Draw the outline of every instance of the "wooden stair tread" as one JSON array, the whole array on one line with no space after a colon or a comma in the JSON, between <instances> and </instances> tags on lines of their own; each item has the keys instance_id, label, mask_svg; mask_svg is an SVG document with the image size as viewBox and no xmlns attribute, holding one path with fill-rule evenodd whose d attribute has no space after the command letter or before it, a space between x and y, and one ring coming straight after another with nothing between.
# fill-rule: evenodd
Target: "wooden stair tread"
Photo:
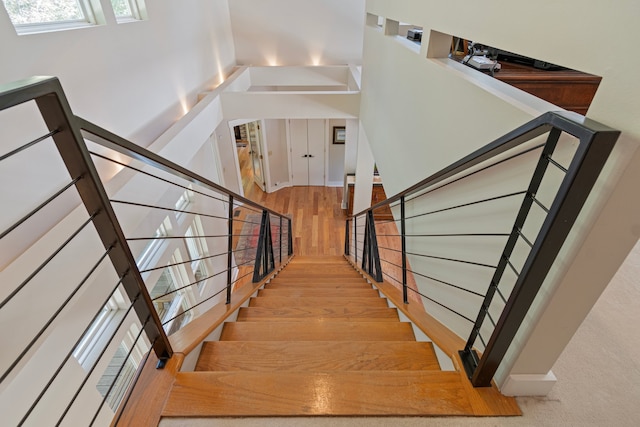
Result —
<instances>
[{"instance_id":1,"label":"wooden stair tread","mask_svg":"<svg viewBox=\"0 0 640 427\"><path fill-rule=\"evenodd\" d=\"M361 297L380 298L378 291L373 289L351 289L337 288L321 289L313 288L307 289L296 288L292 289L263 289L259 290L257 296L265 298L270 297L329 297L333 296L342 298Z\"/></svg>"},{"instance_id":2,"label":"wooden stair tread","mask_svg":"<svg viewBox=\"0 0 640 427\"><path fill-rule=\"evenodd\" d=\"M387 300L341 256L331 257L297 257L249 301L249 306L240 308L236 322L224 324L219 341L204 343L194 372L179 372L163 411L162 417L306 416L315 415L339 416L382 415L520 415L514 400L505 398L492 388L477 390L470 385L463 372L441 372L432 343L416 342L411 323L399 322L398 309L388 307Z\"/></svg>"},{"instance_id":3,"label":"wooden stair tread","mask_svg":"<svg viewBox=\"0 0 640 427\"><path fill-rule=\"evenodd\" d=\"M363 278L359 273L350 266L344 267L336 267L321 265L322 266L306 267L288 267L280 272L281 277L287 277L296 276L307 277L316 275L320 277L334 277L338 276L357 277Z\"/></svg>"},{"instance_id":4,"label":"wooden stair tread","mask_svg":"<svg viewBox=\"0 0 640 427\"><path fill-rule=\"evenodd\" d=\"M279 278L278 280L303 282L309 283L310 282L326 282L330 280L358 280L362 283L366 283L366 280L356 274L335 274L331 275L329 274L321 276L315 275L301 274L297 275L293 274L288 274Z\"/></svg>"},{"instance_id":5,"label":"wooden stair tread","mask_svg":"<svg viewBox=\"0 0 640 427\"><path fill-rule=\"evenodd\" d=\"M281 371L314 372L374 370L440 370L435 352L431 343L425 342L389 341L382 342L370 341L343 342L339 341L262 341L254 342L219 341L204 343L195 371Z\"/></svg>"},{"instance_id":6,"label":"wooden stair tread","mask_svg":"<svg viewBox=\"0 0 640 427\"><path fill-rule=\"evenodd\" d=\"M371 307L388 307L387 300L382 298L360 297L341 298L333 296L319 297L281 297L271 296L268 298L250 298L249 307L271 307L275 308L284 307L332 307L360 307L364 306Z\"/></svg>"},{"instance_id":7,"label":"wooden stair tread","mask_svg":"<svg viewBox=\"0 0 640 427\"><path fill-rule=\"evenodd\" d=\"M309 263L318 264L340 264L344 265L345 259L343 255L333 255L311 256L305 256L297 255L292 259L291 264L305 264Z\"/></svg>"},{"instance_id":8,"label":"wooden stair tread","mask_svg":"<svg viewBox=\"0 0 640 427\"><path fill-rule=\"evenodd\" d=\"M273 284L290 286L294 285L307 286L324 286L347 285L352 285L372 286L362 278L345 278L337 279L315 278L310 278L308 279L274 279L269 282L268 285L275 285Z\"/></svg>"},{"instance_id":9,"label":"wooden stair tread","mask_svg":"<svg viewBox=\"0 0 640 427\"><path fill-rule=\"evenodd\" d=\"M319 265L317 266L288 266L277 275L281 277L309 277L313 276L324 277L358 277L362 279L362 276L350 266L340 267L333 266Z\"/></svg>"},{"instance_id":10,"label":"wooden stair tread","mask_svg":"<svg viewBox=\"0 0 640 427\"><path fill-rule=\"evenodd\" d=\"M472 409L469 400L462 388L460 375L456 372L420 371L366 371L360 372L318 373L284 372L179 372L162 414L165 417L230 416L280 416L335 415L348 416L369 415L467 415Z\"/></svg>"},{"instance_id":11,"label":"wooden stair tread","mask_svg":"<svg viewBox=\"0 0 640 427\"><path fill-rule=\"evenodd\" d=\"M296 283L294 282L289 284L285 283L270 283L264 286L264 289L324 289L328 290L333 289L367 289L365 290L373 289L370 284L362 283Z\"/></svg>"},{"instance_id":12,"label":"wooden stair tread","mask_svg":"<svg viewBox=\"0 0 640 427\"><path fill-rule=\"evenodd\" d=\"M375 307L318 307L309 306L305 307L285 307L279 308L257 307L241 307L236 321L274 321L281 320L292 321L323 320L328 321L332 320L341 321L347 320L352 321L365 321L369 320L382 321L399 321L399 317L396 309Z\"/></svg>"},{"instance_id":13,"label":"wooden stair tread","mask_svg":"<svg viewBox=\"0 0 640 427\"><path fill-rule=\"evenodd\" d=\"M271 322L245 322L225 323L220 337L221 341L319 341L347 340L356 341L415 341L415 337L410 323L400 322L387 322L383 321L377 322L332 322L318 321L296 322L275 321Z\"/></svg>"}]
</instances>

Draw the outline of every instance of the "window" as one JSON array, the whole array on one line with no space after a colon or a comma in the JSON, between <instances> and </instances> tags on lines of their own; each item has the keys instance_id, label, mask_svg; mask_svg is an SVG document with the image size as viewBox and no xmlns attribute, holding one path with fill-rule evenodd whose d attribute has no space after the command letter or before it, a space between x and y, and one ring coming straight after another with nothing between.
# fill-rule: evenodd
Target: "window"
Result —
<instances>
[{"instance_id":1,"label":"window","mask_svg":"<svg viewBox=\"0 0 640 427\"><path fill-rule=\"evenodd\" d=\"M198 288L202 293L208 275L208 271L204 260L200 259L208 255L208 249L206 241L203 237L197 237L205 235L204 233L200 217L196 216L192 224L187 230L185 234L185 240L190 259L192 260L191 265L194 276L198 284Z\"/></svg>"},{"instance_id":2,"label":"window","mask_svg":"<svg viewBox=\"0 0 640 427\"><path fill-rule=\"evenodd\" d=\"M116 411L135 375L136 371L144 356L150 349L147 341L144 336L137 340L135 338L139 335L140 329L137 324L132 324L125 336L123 340L118 347L108 366L99 380L96 387L101 396L105 397L107 403L112 410Z\"/></svg>"},{"instance_id":3,"label":"window","mask_svg":"<svg viewBox=\"0 0 640 427\"><path fill-rule=\"evenodd\" d=\"M73 352L73 355L87 372L97 360L103 348L107 343L111 335L115 333L118 322L124 315L129 304L123 289L117 289L105 305Z\"/></svg>"},{"instance_id":4,"label":"window","mask_svg":"<svg viewBox=\"0 0 640 427\"><path fill-rule=\"evenodd\" d=\"M145 6L143 0L111 0L111 2L116 19L119 23L145 19L144 15L145 13Z\"/></svg>"},{"instance_id":5,"label":"window","mask_svg":"<svg viewBox=\"0 0 640 427\"><path fill-rule=\"evenodd\" d=\"M90 2L87 0L40 0L36 1L18 0L3 0L7 12L18 34L24 34L57 30L87 26L96 24L95 14Z\"/></svg>"},{"instance_id":6,"label":"window","mask_svg":"<svg viewBox=\"0 0 640 427\"><path fill-rule=\"evenodd\" d=\"M193 192L190 185L188 190L185 190L183 194L180 197L175 204L175 209L178 211L184 211L189 205L192 201L193 197ZM176 216L177 218L181 218L184 214L183 212L178 212Z\"/></svg>"},{"instance_id":7,"label":"window","mask_svg":"<svg viewBox=\"0 0 640 427\"><path fill-rule=\"evenodd\" d=\"M176 250L169 265L165 268L150 293L152 299L158 315L168 336L172 334L190 321L193 314L189 309L193 304L193 300L191 287L187 286L186 272L182 266L182 261L179 250Z\"/></svg>"},{"instance_id":8,"label":"window","mask_svg":"<svg viewBox=\"0 0 640 427\"><path fill-rule=\"evenodd\" d=\"M167 237L171 229L171 221L167 215L153 236L156 238L149 242L136 261L137 266L141 270L150 266L155 256L165 241L160 237Z\"/></svg>"},{"instance_id":9,"label":"window","mask_svg":"<svg viewBox=\"0 0 640 427\"><path fill-rule=\"evenodd\" d=\"M18 34L27 34L62 30L67 29L87 27L98 24L105 24L103 11L101 7L102 3L100 0L3 0L4 6ZM147 19L146 8L144 0L110 0L117 22L128 22Z\"/></svg>"}]
</instances>

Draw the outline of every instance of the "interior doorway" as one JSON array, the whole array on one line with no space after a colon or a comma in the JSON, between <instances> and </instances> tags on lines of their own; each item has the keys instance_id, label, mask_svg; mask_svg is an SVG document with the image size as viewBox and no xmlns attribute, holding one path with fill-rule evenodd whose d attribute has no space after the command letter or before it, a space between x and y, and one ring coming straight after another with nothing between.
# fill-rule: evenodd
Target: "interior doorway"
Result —
<instances>
[{"instance_id":1,"label":"interior doorway","mask_svg":"<svg viewBox=\"0 0 640 427\"><path fill-rule=\"evenodd\" d=\"M237 150L241 182L245 197L250 198L251 194L266 192L266 186L264 161L264 157L262 151L263 142L262 126L260 121L253 121L234 126L233 131Z\"/></svg>"},{"instance_id":2,"label":"interior doorway","mask_svg":"<svg viewBox=\"0 0 640 427\"><path fill-rule=\"evenodd\" d=\"M290 145L291 179L292 185L297 186L325 186L325 135L326 121L317 119L310 120L298 119L290 119L289 124Z\"/></svg>"}]
</instances>

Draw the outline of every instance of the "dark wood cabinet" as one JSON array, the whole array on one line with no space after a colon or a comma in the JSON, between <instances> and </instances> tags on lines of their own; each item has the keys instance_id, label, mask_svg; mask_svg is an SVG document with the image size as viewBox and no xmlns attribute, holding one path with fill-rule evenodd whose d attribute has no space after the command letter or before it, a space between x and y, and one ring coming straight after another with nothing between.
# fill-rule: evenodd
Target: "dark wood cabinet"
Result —
<instances>
[{"instance_id":1,"label":"dark wood cabinet","mask_svg":"<svg viewBox=\"0 0 640 427\"><path fill-rule=\"evenodd\" d=\"M601 80L601 77L573 70L542 70L529 66L506 62L500 62L502 69L494 74L495 78L565 109L585 115L594 97Z\"/></svg>"},{"instance_id":2,"label":"dark wood cabinet","mask_svg":"<svg viewBox=\"0 0 640 427\"><path fill-rule=\"evenodd\" d=\"M602 77L568 69L544 70L528 65L506 61L499 61L502 69L495 72L493 77L499 80L556 105L566 110L585 115L594 97ZM450 58L459 62L463 61L463 55L457 55Z\"/></svg>"}]
</instances>

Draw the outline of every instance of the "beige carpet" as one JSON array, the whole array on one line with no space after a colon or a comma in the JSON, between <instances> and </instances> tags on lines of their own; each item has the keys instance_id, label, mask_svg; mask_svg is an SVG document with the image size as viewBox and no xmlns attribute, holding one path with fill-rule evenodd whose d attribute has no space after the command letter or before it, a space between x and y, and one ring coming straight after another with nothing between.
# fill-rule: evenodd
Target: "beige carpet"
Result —
<instances>
[{"instance_id":1,"label":"beige carpet","mask_svg":"<svg viewBox=\"0 0 640 427\"><path fill-rule=\"evenodd\" d=\"M559 380L551 393L543 398L519 398L518 402L524 414L522 417L504 418L272 418L201 420L164 420L159 424L163 427L185 426L194 427L214 426L227 427L311 427L320 426L343 427L375 427L398 426L416 427L429 426L518 426L633 427L640 426L640 243L634 249L555 365L553 371Z\"/></svg>"}]
</instances>

